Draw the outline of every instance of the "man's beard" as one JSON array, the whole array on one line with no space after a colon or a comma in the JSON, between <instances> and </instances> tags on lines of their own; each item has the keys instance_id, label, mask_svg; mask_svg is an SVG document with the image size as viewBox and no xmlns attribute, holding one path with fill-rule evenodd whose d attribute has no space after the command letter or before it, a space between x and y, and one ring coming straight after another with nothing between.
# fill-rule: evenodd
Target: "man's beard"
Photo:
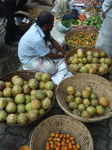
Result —
<instances>
[{"instance_id":1,"label":"man's beard","mask_svg":"<svg viewBox=\"0 0 112 150\"><path fill-rule=\"evenodd\" d=\"M50 36L50 31L48 30L44 32L45 36L45 41L47 42L49 40Z\"/></svg>"}]
</instances>

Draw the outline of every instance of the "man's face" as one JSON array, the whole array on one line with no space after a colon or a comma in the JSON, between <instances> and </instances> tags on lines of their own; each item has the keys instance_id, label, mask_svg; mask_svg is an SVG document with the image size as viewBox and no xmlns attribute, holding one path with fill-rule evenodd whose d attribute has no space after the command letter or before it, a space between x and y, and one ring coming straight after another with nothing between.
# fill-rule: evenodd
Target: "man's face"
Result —
<instances>
[{"instance_id":1,"label":"man's face","mask_svg":"<svg viewBox=\"0 0 112 150\"><path fill-rule=\"evenodd\" d=\"M54 21L48 26L48 30L51 31L53 27Z\"/></svg>"},{"instance_id":2,"label":"man's face","mask_svg":"<svg viewBox=\"0 0 112 150\"><path fill-rule=\"evenodd\" d=\"M53 22L54 23L53 21L50 25L47 25L46 30L45 32L44 30L44 32L46 36L49 35L51 30L52 30L53 26Z\"/></svg>"},{"instance_id":3,"label":"man's face","mask_svg":"<svg viewBox=\"0 0 112 150\"><path fill-rule=\"evenodd\" d=\"M47 25L47 27L46 31L49 32L52 30L54 22L53 22L49 25Z\"/></svg>"}]
</instances>

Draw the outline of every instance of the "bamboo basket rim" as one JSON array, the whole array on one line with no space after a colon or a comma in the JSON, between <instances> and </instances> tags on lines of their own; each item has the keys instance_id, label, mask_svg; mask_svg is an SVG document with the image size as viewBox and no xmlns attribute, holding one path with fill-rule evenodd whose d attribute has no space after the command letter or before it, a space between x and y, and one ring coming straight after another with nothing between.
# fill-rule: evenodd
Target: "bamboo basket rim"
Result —
<instances>
[{"instance_id":1,"label":"bamboo basket rim","mask_svg":"<svg viewBox=\"0 0 112 150\"><path fill-rule=\"evenodd\" d=\"M74 28L73 28L66 33L65 34L65 39L67 35L68 37L71 32L73 34L74 31L79 33L80 32L84 31L86 34L86 32L90 32L91 31L97 35L98 35L98 30L97 30L94 28L90 26L77 25L79 26L74 26Z\"/></svg>"},{"instance_id":2,"label":"bamboo basket rim","mask_svg":"<svg viewBox=\"0 0 112 150\"><path fill-rule=\"evenodd\" d=\"M93 138L92 137L90 132L86 126L85 125L85 124L80 121L76 119L71 117L72 116L64 115L55 115L51 116L47 118L38 125L34 130L31 136L30 141L30 146L31 150L35 150L33 148L33 144L36 137L36 134L39 134L37 133L40 128L40 131L43 126L44 125L48 123L49 123L49 120L51 125L53 123L50 121L54 119L56 123L56 120L59 120L59 118L62 122L61 117L64 121L68 119L69 121L70 123L71 121L71 125L73 121L75 123L76 121L78 125L79 123L79 127L80 125L83 130L83 128L88 131L87 132L86 136L87 134L90 140L89 145L91 145L90 148L91 146L91 150L95 149L94 148ZM52 129L50 129L50 132L52 132ZM79 129L78 132L81 132L82 133Z\"/></svg>"},{"instance_id":3,"label":"bamboo basket rim","mask_svg":"<svg viewBox=\"0 0 112 150\"><path fill-rule=\"evenodd\" d=\"M55 93L54 96L52 100L51 106L46 110L44 114L39 116L35 119L32 121L30 121L24 124L11 124L13 125L9 124L0 122L0 125L3 125L15 127L21 127L33 125L35 123L39 120L50 111L53 107L55 103ZM34 75L37 71L30 70L32 71L28 70L15 70L17 71L13 71L4 75L0 77L0 80L6 80L8 76L12 75L10 76L17 75L19 72L19 76L22 72L23 73L26 75L27 74L31 74L32 77L32 73ZM56 92L56 88L55 86L54 92Z\"/></svg>"},{"instance_id":4,"label":"bamboo basket rim","mask_svg":"<svg viewBox=\"0 0 112 150\"><path fill-rule=\"evenodd\" d=\"M79 48L74 48L70 50L66 54L64 58L67 69L73 74L76 74L77 72L74 71L68 67L68 62L67 60L70 56L72 56L71 54L74 53L75 54L77 50L77 49L79 49ZM90 50L94 52L101 52L102 50L99 49L96 49L96 48L90 48L90 47L80 47L84 49L84 51L89 51ZM106 73L102 73L102 74L96 74L102 76L110 72L112 68L112 65L110 65L110 67L109 67L108 71ZM109 55L107 55L108 58L111 58ZM79 72L78 72L79 73ZM90 74L90 73L89 74Z\"/></svg>"},{"instance_id":5,"label":"bamboo basket rim","mask_svg":"<svg viewBox=\"0 0 112 150\"><path fill-rule=\"evenodd\" d=\"M68 77L60 82L56 89L56 99L59 105L64 112L68 115L82 122L87 123L102 121L102 120L112 117L112 109L108 110L107 113L101 116L96 117L92 118L85 118L79 117L75 115L74 115L65 108L62 106L62 102L63 100L59 98L59 93L58 93L61 88L60 88L63 83L64 85L64 82L68 83L67 80L68 80L70 84L70 79L73 79L74 81L74 78L78 79L86 77L84 78L87 78L87 82L89 82L91 81L88 81L88 77L91 76L91 78L93 77L97 79L98 82L99 80L103 82L105 87L107 84L108 86L108 88L111 92L112 87L112 83L110 82L106 79L102 77L95 74L82 73L78 73L70 77ZM61 93L64 93L62 90ZM110 97L112 98L112 94ZM94 82L95 84L95 81Z\"/></svg>"}]
</instances>

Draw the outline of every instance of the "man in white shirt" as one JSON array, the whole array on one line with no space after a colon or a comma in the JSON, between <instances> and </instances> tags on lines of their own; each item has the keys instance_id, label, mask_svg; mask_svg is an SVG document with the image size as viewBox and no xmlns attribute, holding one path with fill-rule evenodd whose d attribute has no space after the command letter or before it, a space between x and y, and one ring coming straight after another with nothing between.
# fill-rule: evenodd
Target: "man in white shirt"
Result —
<instances>
[{"instance_id":1,"label":"man in white shirt","mask_svg":"<svg viewBox=\"0 0 112 150\"><path fill-rule=\"evenodd\" d=\"M96 45L95 47L104 51L111 57L112 57L112 0L105 0L102 5L102 9L103 17L104 18L102 26L100 30L96 44Z\"/></svg>"},{"instance_id":2,"label":"man in white shirt","mask_svg":"<svg viewBox=\"0 0 112 150\"><path fill-rule=\"evenodd\" d=\"M23 65L23 69L28 70L33 70L41 72L45 72L48 73L53 74L57 72L57 68L56 64L53 60L53 59L57 59L64 58L64 54L66 53L62 47L51 37L50 32L52 30L54 21L54 16L50 13L46 11L43 11L38 17L36 21L30 28L22 37L19 43L18 51L18 55L20 60ZM53 46L57 51L61 52L61 54L57 54L52 52L48 46L47 43L49 40Z\"/></svg>"}]
</instances>

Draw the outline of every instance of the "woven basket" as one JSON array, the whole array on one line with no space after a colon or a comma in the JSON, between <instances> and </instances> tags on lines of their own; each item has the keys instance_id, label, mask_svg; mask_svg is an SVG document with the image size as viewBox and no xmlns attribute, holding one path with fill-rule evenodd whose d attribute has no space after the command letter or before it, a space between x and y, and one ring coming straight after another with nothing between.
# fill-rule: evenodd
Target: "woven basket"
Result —
<instances>
[{"instance_id":1,"label":"woven basket","mask_svg":"<svg viewBox=\"0 0 112 150\"><path fill-rule=\"evenodd\" d=\"M29 71L25 70L27 71L23 70L21 71L15 71L7 74L1 77L0 76L0 80L5 81L3 82L10 81L11 81L11 79L14 75L18 75L19 76L25 80L27 81L32 78L34 77L36 72L34 71ZM0 125L5 125L10 126L21 127L31 125L37 122L38 122L39 119L43 117L43 116L49 112L55 103L55 93L54 96L52 100L51 106L47 109L43 115L37 117L35 120L27 122L28 123L21 125L23 124L15 124L11 125L6 123L0 123Z\"/></svg>"},{"instance_id":2,"label":"woven basket","mask_svg":"<svg viewBox=\"0 0 112 150\"><path fill-rule=\"evenodd\" d=\"M65 40L68 50L72 49L78 46L73 46L67 43L66 40L68 37L72 37L71 36L81 32L86 33L92 33L96 35L97 37L98 35L98 31L92 27L88 26L79 26L81 25L75 27L74 25L74 28L69 31L65 34Z\"/></svg>"},{"instance_id":3,"label":"woven basket","mask_svg":"<svg viewBox=\"0 0 112 150\"><path fill-rule=\"evenodd\" d=\"M57 115L50 117L45 120L38 125L35 129L31 137L30 144L30 146L31 150L45 150L45 143L52 132L61 131L61 133L65 134L69 134L75 137L77 144L78 142L81 146L81 150L93 150L93 141L91 135L89 131L84 124L79 121L74 119L69 116L63 115Z\"/></svg>"},{"instance_id":4,"label":"woven basket","mask_svg":"<svg viewBox=\"0 0 112 150\"><path fill-rule=\"evenodd\" d=\"M69 68L69 66L68 59L72 56L77 53L78 48L73 48L73 49L67 52L64 59L65 59L65 62L66 66L71 73L75 74L78 73L73 70ZM85 53L88 51L96 52L100 53L102 50L94 48L84 47L83 46L84 52ZM112 70L112 64L109 69L106 73L102 74L98 74L98 75L102 75L100 76L107 74L109 71L110 73L111 68ZM107 57L109 57L108 54Z\"/></svg>"},{"instance_id":5,"label":"woven basket","mask_svg":"<svg viewBox=\"0 0 112 150\"><path fill-rule=\"evenodd\" d=\"M83 122L87 122L87 123L100 121L108 118L112 116L112 95L111 88L112 90L112 85L109 81L104 78L97 75L85 73L80 73L82 74L77 74L73 76L67 78L62 81L58 86L56 90L56 98L58 102L59 105L65 113L74 118ZM105 114L101 116L96 115L91 118L85 118L79 117L75 115L72 114L70 109L68 108L68 104L66 102L67 93L66 92L66 87L68 86L72 86L77 90L81 90L81 92L84 88L84 87L88 86L92 87L93 91L94 92L99 96L97 97L102 97L104 96L108 98L109 100L109 106L105 108Z\"/></svg>"}]
</instances>

